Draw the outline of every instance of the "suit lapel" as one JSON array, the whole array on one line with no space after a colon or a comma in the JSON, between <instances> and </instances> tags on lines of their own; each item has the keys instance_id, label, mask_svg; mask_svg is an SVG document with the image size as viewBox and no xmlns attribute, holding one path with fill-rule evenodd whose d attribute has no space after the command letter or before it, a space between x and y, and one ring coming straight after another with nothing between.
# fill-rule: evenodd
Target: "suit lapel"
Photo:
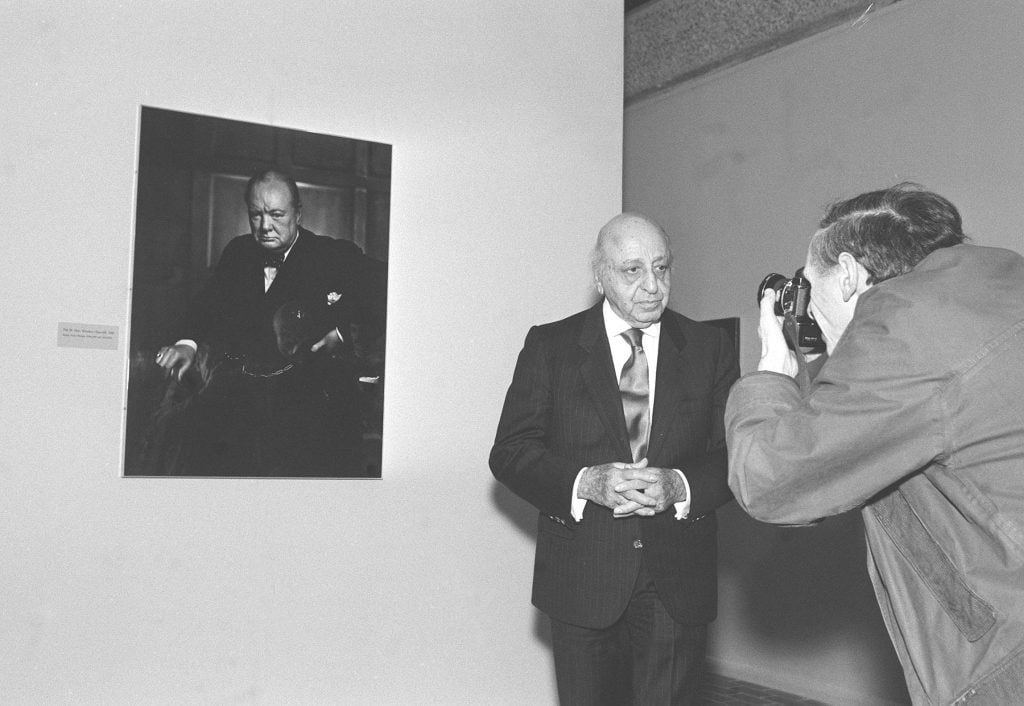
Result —
<instances>
[{"instance_id":1,"label":"suit lapel","mask_svg":"<svg viewBox=\"0 0 1024 706\"><path fill-rule=\"evenodd\" d=\"M578 341L581 353L580 372L586 393L591 397L602 423L610 436L615 439L619 449L619 455L624 459L631 459L631 454L619 390L615 380L615 374L603 318L602 301L589 310L583 324Z\"/></svg>"},{"instance_id":2,"label":"suit lapel","mask_svg":"<svg viewBox=\"0 0 1024 706\"><path fill-rule=\"evenodd\" d=\"M268 299L279 300L283 297L286 299L293 295L288 294L293 288L292 281L301 279L305 252L309 247L312 234L301 228L298 237L282 266L278 270L274 280L266 293Z\"/></svg>"},{"instance_id":3,"label":"suit lapel","mask_svg":"<svg viewBox=\"0 0 1024 706\"><path fill-rule=\"evenodd\" d=\"M673 428L680 401L684 396L688 379L688 372L683 355L686 345L685 337L677 320L667 311L662 318L661 333L659 343L658 364L654 406L648 452L648 456L656 466L653 459L658 458L668 432Z\"/></svg>"},{"instance_id":4,"label":"suit lapel","mask_svg":"<svg viewBox=\"0 0 1024 706\"><path fill-rule=\"evenodd\" d=\"M264 273L263 269L264 255L264 249L249 235L241 251L241 257L233 263L234 271L232 277L242 286L245 297L251 304L258 307L264 298Z\"/></svg>"}]
</instances>

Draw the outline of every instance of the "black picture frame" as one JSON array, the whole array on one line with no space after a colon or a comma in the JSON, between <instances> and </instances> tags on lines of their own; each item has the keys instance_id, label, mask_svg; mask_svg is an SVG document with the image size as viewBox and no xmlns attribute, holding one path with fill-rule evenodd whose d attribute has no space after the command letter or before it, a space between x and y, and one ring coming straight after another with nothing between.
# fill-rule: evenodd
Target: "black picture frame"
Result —
<instances>
[{"instance_id":1,"label":"black picture frame","mask_svg":"<svg viewBox=\"0 0 1024 706\"><path fill-rule=\"evenodd\" d=\"M382 468L386 303L392 145L370 141L142 106L140 110L139 142L123 460L123 477L194 477L381 478ZM244 196L249 177L269 169L287 172L300 188L302 226L315 233L353 242L359 251L360 299L376 312L374 335L361 338L358 329L328 363L318 358L316 373L305 359L280 373L255 375L246 370L245 357L199 340L195 367L180 381L155 363L157 351L174 343L193 301L211 279L227 241L250 231ZM292 392L300 378L304 380L301 394ZM339 445L341 436L355 441ZM288 399L287 415L281 402Z\"/></svg>"}]
</instances>

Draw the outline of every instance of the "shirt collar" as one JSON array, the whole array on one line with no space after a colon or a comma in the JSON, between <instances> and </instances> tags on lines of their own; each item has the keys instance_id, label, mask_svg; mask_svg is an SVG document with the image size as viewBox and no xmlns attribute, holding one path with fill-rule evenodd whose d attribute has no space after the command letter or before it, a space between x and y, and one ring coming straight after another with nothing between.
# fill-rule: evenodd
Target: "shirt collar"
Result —
<instances>
[{"instance_id":1,"label":"shirt collar","mask_svg":"<svg viewBox=\"0 0 1024 706\"><path fill-rule=\"evenodd\" d=\"M602 308L606 334L610 340L614 339L633 327L625 321L612 309L610 304L605 297ZM642 330L643 334L651 337L656 340L660 337L661 320L652 324Z\"/></svg>"}]
</instances>

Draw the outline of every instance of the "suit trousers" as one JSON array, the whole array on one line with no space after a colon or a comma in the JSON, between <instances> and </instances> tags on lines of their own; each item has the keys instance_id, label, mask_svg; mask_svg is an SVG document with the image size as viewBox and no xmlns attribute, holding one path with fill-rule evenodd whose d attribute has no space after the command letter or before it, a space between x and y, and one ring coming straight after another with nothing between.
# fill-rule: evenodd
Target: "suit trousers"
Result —
<instances>
[{"instance_id":1,"label":"suit trousers","mask_svg":"<svg viewBox=\"0 0 1024 706\"><path fill-rule=\"evenodd\" d=\"M631 599L622 617L610 627L598 629L579 627L551 618L554 658L560 706L669 706L695 704L703 676L707 641L707 624L689 625L676 622L666 610L642 563Z\"/></svg>"}]
</instances>

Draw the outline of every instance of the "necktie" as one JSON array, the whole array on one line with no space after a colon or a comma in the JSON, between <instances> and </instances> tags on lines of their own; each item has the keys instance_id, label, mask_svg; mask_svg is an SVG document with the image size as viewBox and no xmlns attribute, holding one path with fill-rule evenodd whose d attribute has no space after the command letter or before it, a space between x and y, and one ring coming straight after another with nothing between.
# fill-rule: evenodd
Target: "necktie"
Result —
<instances>
[{"instance_id":1,"label":"necktie","mask_svg":"<svg viewBox=\"0 0 1024 706\"><path fill-rule=\"evenodd\" d=\"M269 253L264 257L264 267L275 268L281 267L284 261L283 256L279 254Z\"/></svg>"},{"instance_id":2,"label":"necktie","mask_svg":"<svg viewBox=\"0 0 1024 706\"><path fill-rule=\"evenodd\" d=\"M649 396L649 375L647 359L642 346L642 333L640 329L633 328L621 334L631 345L631 353L623 368L620 376L619 385L625 419L634 461L638 461L646 456L650 423Z\"/></svg>"}]
</instances>

